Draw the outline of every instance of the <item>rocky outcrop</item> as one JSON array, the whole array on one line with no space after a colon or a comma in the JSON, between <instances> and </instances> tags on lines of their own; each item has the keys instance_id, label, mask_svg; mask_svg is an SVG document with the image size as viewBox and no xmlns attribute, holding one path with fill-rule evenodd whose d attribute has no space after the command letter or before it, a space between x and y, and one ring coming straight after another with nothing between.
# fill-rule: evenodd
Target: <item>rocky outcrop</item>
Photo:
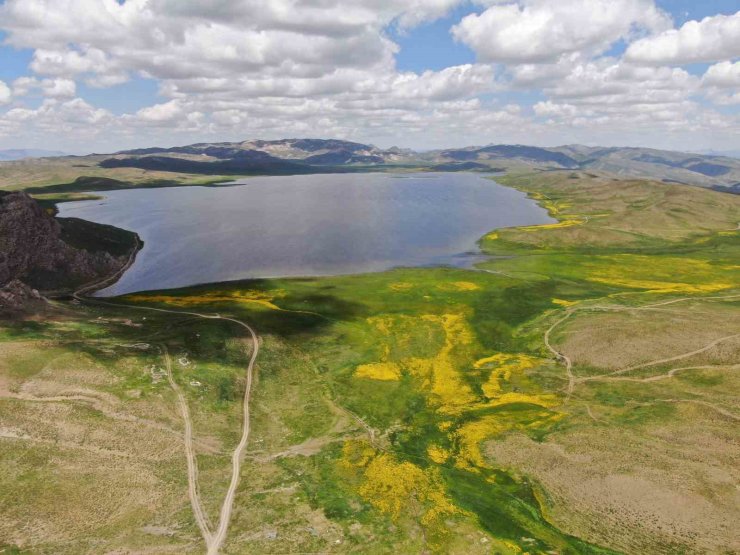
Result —
<instances>
[{"instance_id":1,"label":"rocky outcrop","mask_svg":"<svg viewBox=\"0 0 740 555\"><path fill-rule=\"evenodd\" d=\"M12 314L32 311L36 312L44 309L46 305L46 300L37 290L32 288L18 280L13 280L0 289L0 315L5 314Z\"/></svg>"},{"instance_id":2,"label":"rocky outcrop","mask_svg":"<svg viewBox=\"0 0 740 555\"><path fill-rule=\"evenodd\" d=\"M33 289L44 292L73 290L81 285L112 274L122 267L128 259L128 255L123 252L112 253L105 249L111 243L110 236L114 234L118 251L129 250L136 245L136 235L107 226L72 220L60 220L24 192L0 192L0 286L4 293L0 295L0 302L14 307L18 301L34 299ZM80 240L80 229L84 226L86 242ZM129 249L121 249L123 242L129 242Z\"/></svg>"}]
</instances>

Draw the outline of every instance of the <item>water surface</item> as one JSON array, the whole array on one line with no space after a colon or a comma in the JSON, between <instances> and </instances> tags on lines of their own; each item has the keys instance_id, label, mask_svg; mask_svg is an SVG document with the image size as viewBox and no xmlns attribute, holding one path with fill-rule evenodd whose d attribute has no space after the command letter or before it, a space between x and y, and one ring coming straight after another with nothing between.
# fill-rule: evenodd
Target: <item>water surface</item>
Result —
<instances>
[{"instance_id":1,"label":"water surface","mask_svg":"<svg viewBox=\"0 0 740 555\"><path fill-rule=\"evenodd\" d=\"M257 177L239 180L236 185L213 187L182 187L112 191L100 193L104 200L70 202L59 204L61 217L77 217L138 232L145 244L133 265L118 282L97 294L105 296L246 278L330 275L378 271L400 266L448 265L469 266L476 258L476 241L493 228L553 222L544 210L523 194L475 174L455 173L397 175L381 173Z\"/></svg>"}]
</instances>

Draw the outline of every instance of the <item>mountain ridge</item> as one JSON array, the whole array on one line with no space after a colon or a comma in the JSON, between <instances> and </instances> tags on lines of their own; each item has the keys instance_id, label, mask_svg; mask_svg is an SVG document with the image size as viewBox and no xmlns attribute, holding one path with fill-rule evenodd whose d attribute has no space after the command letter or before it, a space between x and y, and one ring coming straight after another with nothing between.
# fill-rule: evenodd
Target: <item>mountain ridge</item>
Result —
<instances>
[{"instance_id":1,"label":"mountain ridge","mask_svg":"<svg viewBox=\"0 0 740 555\"><path fill-rule=\"evenodd\" d=\"M573 144L552 147L500 144L431 150L422 152L395 147L384 149L374 145L336 139L293 138L273 140L250 139L232 142L204 142L179 146L130 149L107 154L0 163L0 188L3 188L2 169L10 164L25 164L26 168L35 164L65 165L75 180L84 177L107 177L118 179L116 172L134 171L157 177L170 177L179 175L212 176L287 175L293 174L407 170L428 171L476 171L480 172L574 170L599 172L625 178L645 178L705 187L727 192L740 193L740 160L724 156L672 151L638 147L604 147ZM94 171L74 170L70 168L94 168ZM24 176L19 167L16 175ZM169 179L174 185L179 179Z\"/></svg>"},{"instance_id":2,"label":"mountain ridge","mask_svg":"<svg viewBox=\"0 0 740 555\"><path fill-rule=\"evenodd\" d=\"M10 161L27 159L31 158L54 157L64 156L67 154L60 151L56 151L36 149L5 149L0 151L0 161Z\"/></svg>"}]
</instances>

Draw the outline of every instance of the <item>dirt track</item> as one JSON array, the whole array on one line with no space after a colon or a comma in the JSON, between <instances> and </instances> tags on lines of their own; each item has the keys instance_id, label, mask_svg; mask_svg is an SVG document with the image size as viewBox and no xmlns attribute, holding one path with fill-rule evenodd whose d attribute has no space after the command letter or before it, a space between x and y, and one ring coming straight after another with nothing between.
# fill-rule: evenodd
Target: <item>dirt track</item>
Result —
<instances>
[{"instance_id":1,"label":"dirt track","mask_svg":"<svg viewBox=\"0 0 740 555\"><path fill-rule=\"evenodd\" d=\"M115 307L192 316L207 319L216 319L234 323L248 331L252 342L252 351L246 370L246 385L243 400L243 411L242 432L240 440L232 455L232 466L231 479L221 508L218 526L215 533L211 532L207 518L202 508L197 486L198 474L196 461L192 446L192 422L190 418L186 400L173 378L170 358L168 352L164 349L165 362L169 381L178 396L178 402L184 420L185 428L184 438L188 469L189 495L195 518L205 541L208 555L214 555L218 553L226 537L236 492L238 486L242 460L249 436L250 428L250 409L249 405L255 364L259 351L259 339L252 327L242 321L217 314L209 314L107 302L84 296L85 293L98 289L116 279L131 265L136 253L135 249L125 266L115 274L97 283L85 285L74 293L73 297L78 301Z\"/></svg>"},{"instance_id":2,"label":"dirt track","mask_svg":"<svg viewBox=\"0 0 740 555\"><path fill-rule=\"evenodd\" d=\"M733 295L698 297L684 297L641 306L629 306L625 305L603 306L598 305L573 307L566 310L565 315L556 321L545 331L543 339L544 344L557 360L564 362L568 383L566 389L566 401L571 397L577 383L592 381L599 381L603 379L646 367L684 359L706 351L725 341L737 338L740 334L735 334L720 338L696 350L686 353L625 368L603 375L577 378L572 370L572 360L566 355L555 348L550 341L550 337L553 331L572 316L576 311L615 311L652 310L666 305L691 301L706 301L732 299L740 297L740 295L734 294ZM669 377L684 368L677 368L668 373Z\"/></svg>"}]
</instances>

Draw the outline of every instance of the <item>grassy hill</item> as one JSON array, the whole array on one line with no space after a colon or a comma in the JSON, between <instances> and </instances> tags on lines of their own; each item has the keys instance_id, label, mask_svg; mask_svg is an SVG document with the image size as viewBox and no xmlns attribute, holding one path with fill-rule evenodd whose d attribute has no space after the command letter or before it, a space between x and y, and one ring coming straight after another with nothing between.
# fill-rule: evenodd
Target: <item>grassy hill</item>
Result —
<instances>
[{"instance_id":1,"label":"grassy hill","mask_svg":"<svg viewBox=\"0 0 740 555\"><path fill-rule=\"evenodd\" d=\"M664 151L640 148L602 148L573 145L551 148L516 145L493 145L422 152L396 148L384 149L353 142L330 139L285 139L273 141L258 140L229 143L202 143L178 147L136 149L114 153L0 162L0 189L25 189L34 192L86 192L106 189L106 185L116 183L118 188L213 184L240 176L373 171L505 171L516 173L538 171L545 172L569 169L624 178L646 178L671 183L683 183L730 192L738 192L740 185L740 160L729 157Z\"/></svg>"},{"instance_id":2,"label":"grassy hill","mask_svg":"<svg viewBox=\"0 0 740 555\"><path fill-rule=\"evenodd\" d=\"M224 552L431 553L700 553L737 551L734 523L740 518L732 475L739 455L737 438L740 274L740 198L692 187L639 180L616 180L571 170L497 178L529 194L559 219L556 224L495 230L481 239L481 247L493 257L477 269L421 268L352 276L235 282L116 298L117 306L57 303L53 318L5 322L0 330L0 465L0 539L33 552L76 553L94 550L203 552L203 544L189 502L177 397L166 377L165 353L173 354L173 378L186 397L192 415L201 494L207 518L214 522L228 481L231 452L238 440L246 358L243 331L229 322L194 317L193 313L229 315L253 324L262 339L251 409L252 430ZM177 314L141 311L146 306L192 313Z\"/></svg>"}]
</instances>

